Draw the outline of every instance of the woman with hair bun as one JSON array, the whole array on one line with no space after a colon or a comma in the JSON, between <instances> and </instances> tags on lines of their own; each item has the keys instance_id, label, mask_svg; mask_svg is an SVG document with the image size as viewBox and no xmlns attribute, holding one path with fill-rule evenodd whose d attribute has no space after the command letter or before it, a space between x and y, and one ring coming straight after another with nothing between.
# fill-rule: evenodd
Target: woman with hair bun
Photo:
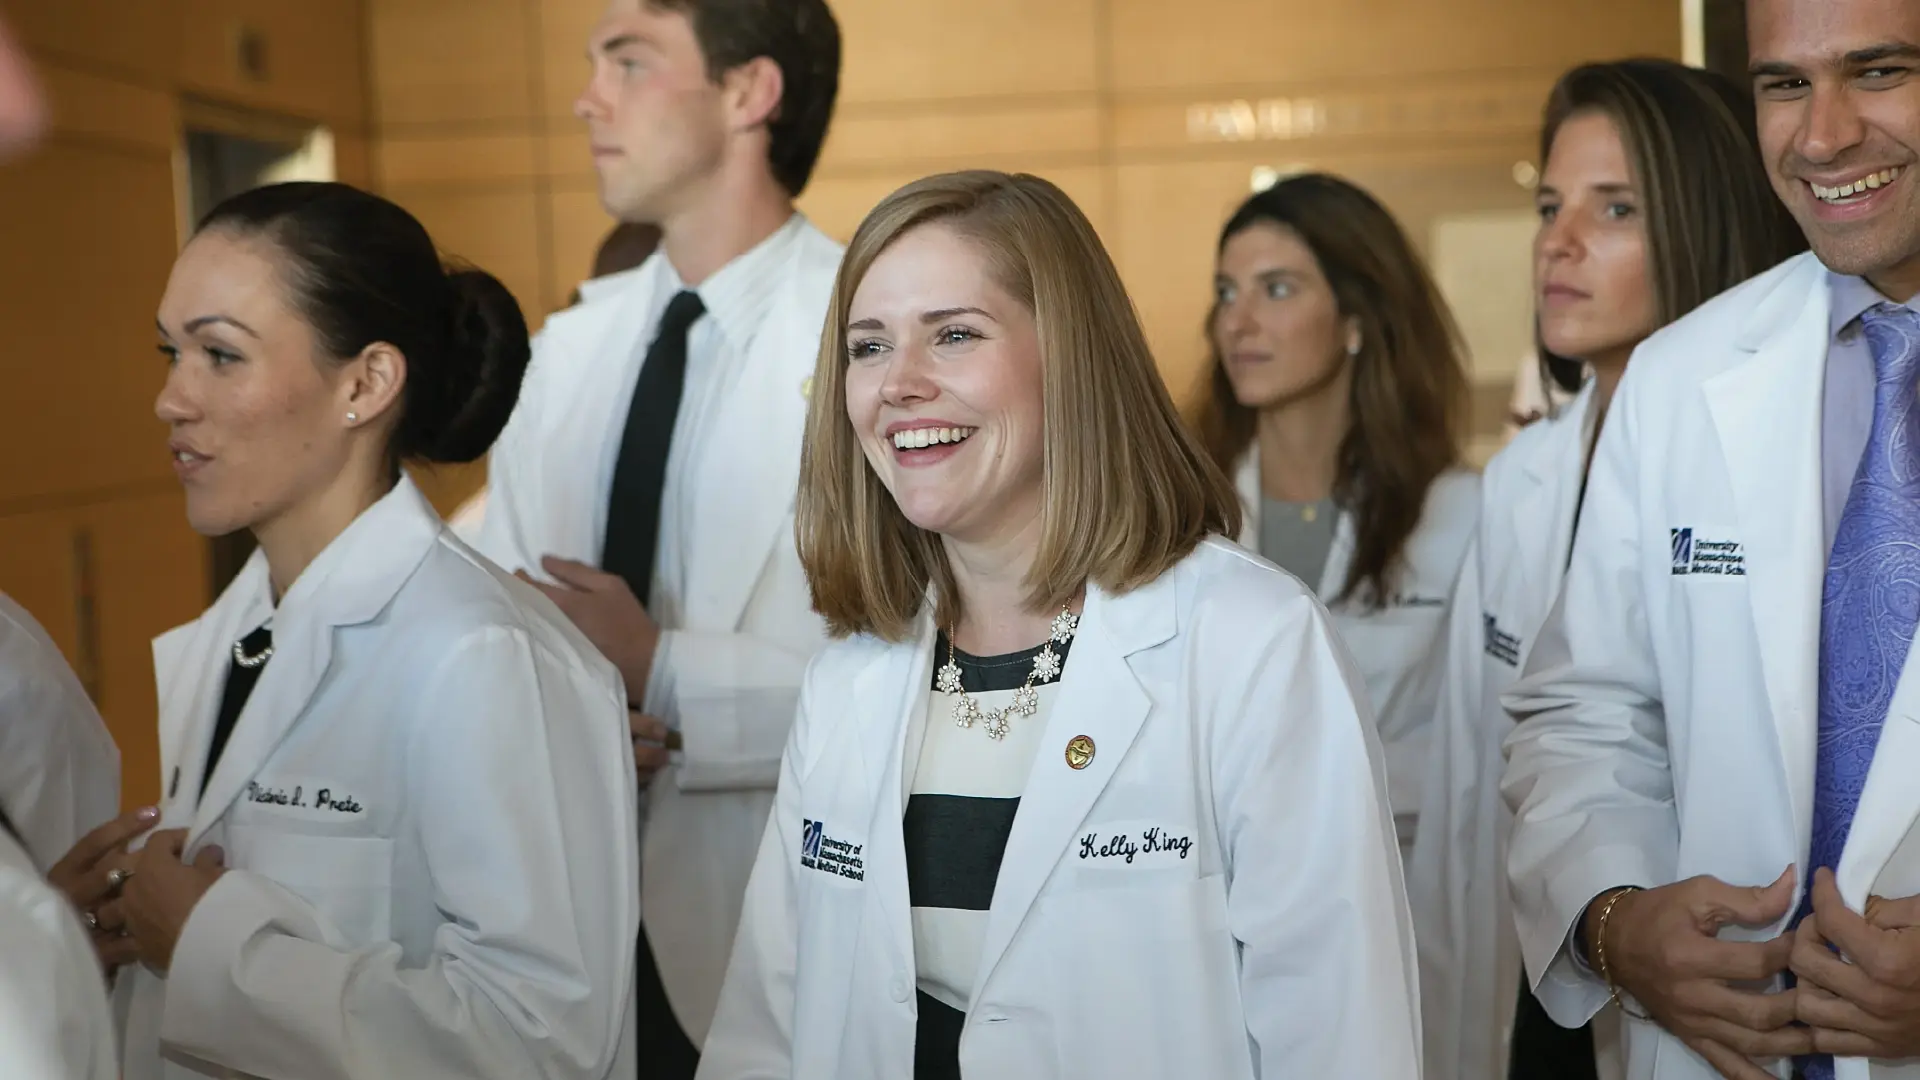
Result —
<instances>
[{"instance_id":1,"label":"woman with hair bun","mask_svg":"<svg viewBox=\"0 0 1920 1080\"><path fill-rule=\"evenodd\" d=\"M156 640L163 796L156 828L134 852L112 844L67 885L117 980L126 1080L178 1080L206 1076L594 1079L632 1072L631 986L637 930L636 793L620 677L543 597L459 543L401 469L406 462L468 462L486 451L512 412L530 353L525 322L510 293L484 271L444 268L426 231L398 205L340 184L297 183L258 188L223 203L204 220L177 260L157 317L167 381L157 401L193 528L209 536L250 529L259 550L206 614Z\"/></svg>"}]
</instances>

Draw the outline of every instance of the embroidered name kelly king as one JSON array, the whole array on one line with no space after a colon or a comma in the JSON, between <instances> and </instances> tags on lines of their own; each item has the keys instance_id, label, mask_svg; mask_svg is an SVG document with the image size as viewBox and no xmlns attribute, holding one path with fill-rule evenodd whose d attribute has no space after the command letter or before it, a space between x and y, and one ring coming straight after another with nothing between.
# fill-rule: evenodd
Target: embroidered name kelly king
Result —
<instances>
[{"instance_id":1,"label":"embroidered name kelly king","mask_svg":"<svg viewBox=\"0 0 1920 1080\"><path fill-rule=\"evenodd\" d=\"M1150 827L1139 832L1137 841L1132 833L1118 833L1110 835L1103 841L1099 832L1090 832L1080 838L1079 859L1120 859L1127 864L1133 864L1137 856L1159 852L1176 852L1182 861L1187 857L1193 841L1187 836L1176 836L1158 827Z\"/></svg>"},{"instance_id":2,"label":"embroidered name kelly king","mask_svg":"<svg viewBox=\"0 0 1920 1080\"><path fill-rule=\"evenodd\" d=\"M246 796L251 803L274 805L300 809L310 808L328 810L344 814L360 814L364 806L350 796L338 794L330 787L320 787L314 793L311 805L305 799L305 785L296 784L290 792L282 788L264 786L254 781L247 781Z\"/></svg>"},{"instance_id":3,"label":"embroidered name kelly king","mask_svg":"<svg viewBox=\"0 0 1920 1080\"><path fill-rule=\"evenodd\" d=\"M864 881L863 844L856 844L832 838L825 833L823 820L803 819L802 846L800 860L802 867L855 881Z\"/></svg>"}]
</instances>

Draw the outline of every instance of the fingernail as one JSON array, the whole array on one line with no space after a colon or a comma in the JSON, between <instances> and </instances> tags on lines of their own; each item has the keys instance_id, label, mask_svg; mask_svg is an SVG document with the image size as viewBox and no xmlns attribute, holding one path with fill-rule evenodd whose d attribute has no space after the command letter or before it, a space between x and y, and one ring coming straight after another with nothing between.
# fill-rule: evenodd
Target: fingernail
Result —
<instances>
[{"instance_id":1,"label":"fingernail","mask_svg":"<svg viewBox=\"0 0 1920 1080\"><path fill-rule=\"evenodd\" d=\"M150 822L156 820L159 816L159 808L152 806L148 806L140 809L136 815L137 820L144 822Z\"/></svg>"}]
</instances>

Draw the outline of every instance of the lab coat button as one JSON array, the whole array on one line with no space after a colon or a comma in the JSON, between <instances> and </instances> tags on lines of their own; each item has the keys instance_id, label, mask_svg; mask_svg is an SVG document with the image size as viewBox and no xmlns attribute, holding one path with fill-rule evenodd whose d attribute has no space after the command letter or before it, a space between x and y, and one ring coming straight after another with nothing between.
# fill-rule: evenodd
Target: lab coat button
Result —
<instances>
[{"instance_id":1,"label":"lab coat button","mask_svg":"<svg viewBox=\"0 0 1920 1080\"><path fill-rule=\"evenodd\" d=\"M910 989L906 980L902 977L896 977L891 988L892 998L899 1003L904 1003L909 999Z\"/></svg>"}]
</instances>

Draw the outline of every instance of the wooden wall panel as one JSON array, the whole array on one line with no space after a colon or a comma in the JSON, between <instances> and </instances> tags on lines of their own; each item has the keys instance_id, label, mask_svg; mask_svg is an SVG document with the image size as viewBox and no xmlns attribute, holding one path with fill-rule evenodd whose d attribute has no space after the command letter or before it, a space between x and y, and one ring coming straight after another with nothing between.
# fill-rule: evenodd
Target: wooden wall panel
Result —
<instances>
[{"instance_id":1,"label":"wooden wall panel","mask_svg":"<svg viewBox=\"0 0 1920 1080\"><path fill-rule=\"evenodd\" d=\"M1674 0L1613 0L1607 3L1546 3L1532 0L1345 0L1332 4L1287 0L1208 0L1177 5L1157 0L1108 0L1112 48L1111 75L1116 92L1174 91L1283 82L1353 86L1425 76L1502 70L1520 66L1553 72L1583 60L1645 54L1680 57L1680 10Z\"/></svg>"},{"instance_id":2,"label":"wooden wall panel","mask_svg":"<svg viewBox=\"0 0 1920 1080\"><path fill-rule=\"evenodd\" d=\"M595 187L570 186L553 190L548 205L549 231L552 238L553 254L546 295L552 298L556 309L579 283L588 276L600 243L615 224L614 219L605 211Z\"/></svg>"},{"instance_id":3,"label":"wooden wall panel","mask_svg":"<svg viewBox=\"0 0 1920 1080\"><path fill-rule=\"evenodd\" d=\"M360 0L185 0L182 45L176 70L180 83L194 91L232 103L360 128L366 119L365 31ZM257 72L248 67L244 58L252 53L262 62Z\"/></svg>"},{"instance_id":4,"label":"wooden wall panel","mask_svg":"<svg viewBox=\"0 0 1920 1080\"><path fill-rule=\"evenodd\" d=\"M445 253L470 261L498 277L512 290L526 313L543 312L552 302L545 294L539 209L533 188L516 186L487 190L404 188L389 189L386 194L414 213Z\"/></svg>"},{"instance_id":5,"label":"wooden wall panel","mask_svg":"<svg viewBox=\"0 0 1920 1080\"><path fill-rule=\"evenodd\" d=\"M872 102L920 102L938 112L963 99L1088 94L1096 89L1102 26L1099 0L876 0L835 0L832 6L841 27L844 46L840 101L854 107Z\"/></svg>"},{"instance_id":6,"label":"wooden wall panel","mask_svg":"<svg viewBox=\"0 0 1920 1080\"><path fill-rule=\"evenodd\" d=\"M531 181L540 171L537 164L538 142L529 132L510 132L477 134L441 132L394 134L382 139L379 169L381 185L396 188L429 185L471 186L506 181Z\"/></svg>"},{"instance_id":7,"label":"wooden wall panel","mask_svg":"<svg viewBox=\"0 0 1920 1080\"><path fill-rule=\"evenodd\" d=\"M206 605L206 542L186 527L183 498L170 480L149 493L73 508L0 516L0 588L20 602L44 625L92 693L122 753L123 805L154 799L159 787L151 638L195 616ZM83 591L92 597L89 611L79 601Z\"/></svg>"},{"instance_id":8,"label":"wooden wall panel","mask_svg":"<svg viewBox=\"0 0 1920 1080\"><path fill-rule=\"evenodd\" d=\"M0 426L0 514L9 506L171 476L162 430L151 409L165 372L154 346L153 320L176 250L172 163L165 155L123 150L117 146L56 138L39 153L0 171L0 234L17 257L0 259L0 324L7 332L9 423Z\"/></svg>"},{"instance_id":9,"label":"wooden wall panel","mask_svg":"<svg viewBox=\"0 0 1920 1080\"><path fill-rule=\"evenodd\" d=\"M179 107L173 94L48 62L36 67L49 104L52 131L56 138L116 144L126 149L144 151L154 156L170 155L178 139Z\"/></svg>"},{"instance_id":10,"label":"wooden wall panel","mask_svg":"<svg viewBox=\"0 0 1920 1080\"><path fill-rule=\"evenodd\" d=\"M540 83L537 107L543 115L560 123L553 125L558 129L574 121L573 104L583 90L590 74L587 50L590 33L606 6L605 0L535 0L538 29L538 63Z\"/></svg>"},{"instance_id":11,"label":"wooden wall panel","mask_svg":"<svg viewBox=\"0 0 1920 1080\"><path fill-rule=\"evenodd\" d=\"M526 43L532 22L526 0L369 0L369 56L376 122L381 125L417 124L439 127L489 121L525 121L534 114L531 101L532 71Z\"/></svg>"},{"instance_id":12,"label":"wooden wall panel","mask_svg":"<svg viewBox=\"0 0 1920 1080\"><path fill-rule=\"evenodd\" d=\"M30 51L44 60L81 61L94 69L118 74L128 81L156 85L170 84L175 75L184 29L184 0L0 0L0 12Z\"/></svg>"}]
</instances>

